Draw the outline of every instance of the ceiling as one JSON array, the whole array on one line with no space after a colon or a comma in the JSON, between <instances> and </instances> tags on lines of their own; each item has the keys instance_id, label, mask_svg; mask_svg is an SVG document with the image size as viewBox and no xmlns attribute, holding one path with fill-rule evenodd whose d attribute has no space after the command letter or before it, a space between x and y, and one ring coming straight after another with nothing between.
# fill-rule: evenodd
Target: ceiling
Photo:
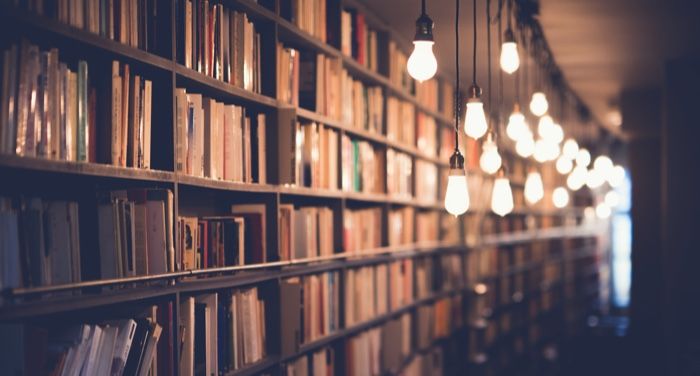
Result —
<instances>
[{"instance_id":1,"label":"ceiling","mask_svg":"<svg viewBox=\"0 0 700 376\"><path fill-rule=\"evenodd\" d=\"M540 22L555 59L569 85L591 110L595 120L613 133L619 134L619 120L614 117L619 95L624 89L660 87L664 62L700 47L699 1L689 0L540 0ZM455 41L454 37L455 3L449 0L427 0L427 12L435 22L435 52L441 70L454 78L455 68ZM367 0L363 2L409 42L413 38L415 20L420 12L420 0ZM466 89L472 78L472 1L461 0L460 5L460 80ZM487 91L486 8L486 0L477 0L478 31L477 54L478 65L477 82ZM496 74L498 65L497 28L492 28L492 68ZM514 85L512 77L504 75L506 97L512 94ZM492 13L496 12L498 0L492 0ZM495 79L492 92L496 93Z\"/></svg>"}]
</instances>

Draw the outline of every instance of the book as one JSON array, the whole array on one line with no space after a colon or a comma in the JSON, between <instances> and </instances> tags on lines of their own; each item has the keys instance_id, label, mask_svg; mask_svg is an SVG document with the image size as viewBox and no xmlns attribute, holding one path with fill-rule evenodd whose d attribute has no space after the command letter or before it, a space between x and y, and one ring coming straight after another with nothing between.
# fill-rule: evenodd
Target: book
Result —
<instances>
[{"instance_id":1,"label":"book","mask_svg":"<svg viewBox=\"0 0 700 376\"><path fill-rule=\"evenodd\" d=\"M259 204L244 204L242 205L231 205L231 212L236 216L243 217L245 229L244 242L245 251L244 264L250 264L262 263L267 261L266 232L267 223L266 220L266 209L265 205Z\"/></svg>"},{"instance_id":2,"label":"book","mask_svg":"<svg viewBox=\"0 0 700 376\"><path fill-rule=\"evenodd\" d=\"M386 179L387 193L393 196L398 197L409 198L413 197L413 160L411 156L402 152L396 151L395 149L389 148L386 152Z\"/></svg>"},{"instance_id":3,"label":"book","mask_svg":"<svg viewBox=\"0 0 700 376\"><path fill-rule=\"evenodd\" d=\"M280 204L279 228L280 234L279 257L281 261L333 255L334 251L334 225L332 209L327 207L302 207L295 209L293 205Z\"/></svg>"},{"instance_id":4,"label":"book","mask_svg":"<svg viewBox=\"0 0 700 376\"><path fill-rule=\"evenodd\" d=\"M416 115L415 106L410 102L401 100L392 96L388 96L386 103L386 135L389 140L399 142L407 145L414 146L416 141Z\"/></svg>"},{"instance_id":5,"label":"book","mask_svg":"<svg viewBox=\"0 0 700 376\"><path fill-rule=\"evenodd\" d=\"M362 81L354 79L343 69L341 76L341 94L342 102L341 119L344 124L353 128L368 131L372 133L381 134L384 130L384 95L381 87L368 85Z\"/></svg>"},{"instance_id":6,"label":"book","mask_svg":"<svg viewBox=\"0 0 700 376\"><path fill-rule=\"evenodd\" d=\"M381 247L382 243L383 224L382 217L382 212L380 208L353 209L347 208L344 212L343 229L343 250L347 253L357 253L372 250Z\"/></svg>"},{"instance_id":7,"label":"book","mask_svg":"<svg viewBox=\"0 0 700 376\"><path fill-rule=\"evenodd\" d=\"M415 222L415 211L413 207L402 207L400 208L395 208L390 210L388 216L388 232L389 246L395 246L411 244L414 242L415 228L421 229L418 225L414 226Z\"/></svg>"},{"instance_id":8,"label":"book","mask_svg":"<svg viewBox=\"0 0 700 376\"><path fill-rule=\"evenodd\" d=\"M379 67L379 47L381 37L378 32L367 24L365 14L355 9L348 8L342 10L341 17L341 52L347 56L354 58L360 64L376 72Z\"/></svg>"},{"instance_id":9,"label":"book","mask_svg":"<svg viewBox=\"0 0 700 376\"><path fill-rule=\"evenodd\" d=\"M280 12L283 17L304 31L323 42L328 42L327 23L327 0L291 0L280 3Z\"/></svg>"},{"instance_id":10,"label":"book","mask_svg":"<svg viewBox=\"0 0 700 376\"><path fill-rule=\"evenodd\" d=\"M277 100L283 103L298 106L299 104L300 78L300 52L294 48L284 47L280 42L276 46L277 57L276 78L277 87L276 96Z\"/></svg>"},{"instance_id":11,"label":"book","mask_svg":"<svg viewBox=\"0 0 700 376\"><path fill-rule=\"evenodd\" d=\"M388 165L385 161L385 153L377 147L366 141L362 141L353 139L344 134L341 139L341 156L342 190L347 191L370 193L383 193L388 171L385 169Z\"/></svg>"}]
</instances>

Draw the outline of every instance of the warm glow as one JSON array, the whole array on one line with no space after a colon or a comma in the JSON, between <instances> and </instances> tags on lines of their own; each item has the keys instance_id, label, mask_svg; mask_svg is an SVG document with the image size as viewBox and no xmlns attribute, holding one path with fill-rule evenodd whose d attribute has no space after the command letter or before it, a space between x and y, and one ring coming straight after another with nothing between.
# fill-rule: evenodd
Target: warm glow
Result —
<instances>
[{"instance_id":1,"label":"warm glow","mask_svg":"<svg viewBox=\"0 0 700 376\"><path fill-rule=\"evenodd\" d=\"M464 126L465 132L468 136L477 139L483 136L486 132L488 128L482 102L478 99L470 99L467 104L465 120Z\"/></svg>"},{"instance_id":2,"label":"warm glow","mask_svg":"<svg viewBox=\"0 0 700 376\"><path fill-rule=\"evenodd\" d=\"M589 188L594 189L598 188L604 184L606 180L603 172L597 169L593 168L593 169L588 170L586 178L586 184Z\"/></svg>"},{"instance_id":3,"label":"warm glow","mask_svg":"<svg viewBox=\"0 0 700 376\"><path fill-rule=\"evenodd\" d=\"M538 171L532 171L527 176L524 189L524 193L526 201L530 204L535 204L543 198L544 194L543 184L541 176Z\"/></svg>"},{"instance_id":4,"label":"warm glow","mask_svg":"<svg viewBox=\"0 0 700 376\"><path fill-rule=\"evenodd\" d=\"M543 139L538 139L535 143L534 151L533 156L535 160L541 163L546 162L547 160L547 148L546 141Z\"/></svg>"},{"instance_id":5,"label":"warm glow","mask_svg":"<svg viewBox=\"0 0 700 376\"><path fill-rule=\"evenodd\" d=\"M556 164L556 168L559 173L563 175L565 175L571 172L573 168L573 162L569 159L562 155L557 159Z\"/></svg>"},{"instance_id":6,"label":"warm glow","mask_svg":"<svg viewBox=\"0 0 700 376\"><path fill-rule=\"evenodd\" d=\"M609 217L611 214L611 209L606 203L602 202L596 206L595 210L597 217L601 219L605 219Z\"/></svg>"},{"instance_id":7,"label":"warm glow","mask_svg":"<svg viewBox=\"0 0 700 376\"><path fill-rule=\"evenodd\" d=\"M527 128L525 133L516 143L516 151L518 155L524 158L528 158L534 153L535 147L535 142L531 133Z\"/></svg>"},{"instance_id":8,"label":"warm glow","mask_svg":"<svg viewBox=\"0 0 700 376\"><path fill-rule=\"evenodd\" d=\"M557 123L554 123L551 128L551 133L548 138L550 140L558 144L562 142L564 138L564 134L563 129L561 125Z\"/></svg>"},{"instance_id":9,"label":"warm glow","mask_svg":"<svg viewBox=\"0 0 700 376\"><path fill-rule=\"evenodd\" d=\"M542 138L549 138L551 137L552 127L554 123L552 117L548 115L544 115L539 119L538 124L538 135Z\"/></svg>"},{"instance_id":10,"label":"warm glow","mask_svg":"<svg viewBox=\"0 0 700 376\"><path fill-rule=\"evenodd\" d=\"M591 156L589 152L584 148L580 148L582 149L579 149L575 159L576 159L576 162L577 166L587 167L590 164L591 160Z\"/></svg>"},{"instance_id":11,"label":"warm glow","mask_svg":"<svg viewBox=\"0 0 700 376\"><path fill-rule=\"evenodd\" d=\"M610 191L608 192L607 192L604 198L604 202L611 208L616 207L620 204L621 198L620 200L620 195L615 191Z\"/></svg>"},{"instance_id":12,"label":"warm glow","mask_svg":"<svg viewBox=\"0 0 700 376\"><path fill-rule=\"evenodd\" d=\"M610 172L610 173L608 177L608 183L609 183L611 187L615 188L619 186L623 183L625 176L625 171L623 167L619 165L615 165Z\"/></svg>"},{"instance_id":13,"label":"warm glow","mask_svg":"<svg viewBox=\"0 0 700 376\"><path fill-rule=\"evenodd\" d=\"M437 61L433 51L434 41L413 41L414 49L409 58L407 64L407 69L410 76L419 81L425 81L433 77L437 71Z\"/></svg>"},{"instance_id":14,"label":"warm glow","mask_svg":"<svg viewBox=\"0 0 700 376\"><path fill-rule=\"evenodd\" d=\"M590 221L594 219L596 215L596 212L594 208L590 206L584 208L583 215L584 213L584 218L588 221Z\"/></svg>"},{"instance_id":15,"label":"warm glow","mask_svg":"<svg viewBox=\"0 0 700 376\"><path fill-rule=\"evenodd\" d=\"M541 92L535 92L532 97L530 104L530 111L536 116L542 116L547 112L548 108L548 103L545 94Z\"/></svg>"},{"instance_id":16,"label":"warm glow","mask_svg":"<svg viewBox=\"0 0 700 376\"><path fill-rule=\"evenodd\" d=\"M468 210L470 203L466 173L462 170L451 170L448 179L445 197L445 208L447 212L455 216L458 216L464 213Z\"/></svg>"},{"instance_id":17,"label":"warm glow","mask_svg":"<svg viewBox=\"0 0 700 376\"><path fill-rule=\"evenodd\" d=\"M583 187L586 183L588 172L586 168L582 166L576 166L572 171L567 178L567 186L572 190L576 191Z\"/></svg>"},{"instance_id":18,"label":"warm glow","mask_svg":"<svg viewBox=\"0 0 700 376\"><path fill-rule=\"evenodd\" d=\"M562 208L568 205L569 199L569 194L566 188L562 187L558 187L553 190L552 198L554 206L558 208Z\"/></svg>"},{"instance_id":19,"label":"warm glow","mask_svg":"<svg viewBox=\"0 0 700 376\"><path fill-rule=\"evenodd\" d=\"M518 53L517 44L514 42L504 42L501 48L500 63L501 67L506 73L511 74L515 72L519 67L520 62Z\"/></svg>"},{"instance_id":20,"label":"warm glow","mask_svg":"<svg viewBox=\"0 0 700 376\"><path fill-rule=\"evenodd\" d=\"M604 179L608 180L607 179L610 175L612 171L614 166L612 160L608 157L604 155L600 155L594 160L593 167L601 173Z\"/></svg>"},{"instance_id":21,"label":"warm glow","mask_svg":"<svg viewBox=\"0 0 700 376\"><path fill-rule=\"evenodd\" d=\"M518 110L514 110L514 112L510 115L506 130L507 135L511 140L516 141L520 140L522 137L526 136L527 131L527 126L525 122L525 118L523 114Z\"/></svg>"},{"instance_id":22,"label":"warm glow","mask_svg":"<svg viewBox=\"0 0 700 376\"><path fill-rule=\"evenodd\" d=\"M509 180L504 177L500 177L495 180L492 193L491 205L492 211L502 217L510 213L513 209L514 205L512 192Z\"/></svg>"},{"instance_id":23,"label":"warm glow","mask_svg":"<svg viewBox=\"0 0 700 376\"><path fill-rule=\"evenodd\" d=\"M484 143L482 147L482 154L480 158L480 166L483 171L489 174L495 173L501 166L502 160L499 154L497 146L495 142L489 137Z\"/></svg>"},{"instance_id":24,"label":"warm glow","mask_svg":"<svg viewBox=\"0 0 700 376\"><path fill-rule=\"evenodd\" d=\"M571 160L573 160L576 158L579 151L579 147L577 142L573 139L570 138L565 141L562 150L563 156Z\"/></svg>"}]
</instances>

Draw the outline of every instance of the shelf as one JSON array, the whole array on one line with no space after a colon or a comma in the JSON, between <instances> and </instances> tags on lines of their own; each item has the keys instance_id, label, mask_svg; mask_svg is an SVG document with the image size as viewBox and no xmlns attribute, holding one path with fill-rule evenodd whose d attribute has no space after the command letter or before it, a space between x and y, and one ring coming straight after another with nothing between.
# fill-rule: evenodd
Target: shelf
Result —
<instances>
[{"instance_id":1,"label":"shelf","mask_svg":"<svg viewBox=\"0 0 700 376\"><path fill-rule=\"evenodd\" d=\"M194 176L181 173L176 173L175 178L178 184L192 187L205 188L238 192L276 193L278 189L276 185L243 183Z\"/></svg>"}]
</instances>

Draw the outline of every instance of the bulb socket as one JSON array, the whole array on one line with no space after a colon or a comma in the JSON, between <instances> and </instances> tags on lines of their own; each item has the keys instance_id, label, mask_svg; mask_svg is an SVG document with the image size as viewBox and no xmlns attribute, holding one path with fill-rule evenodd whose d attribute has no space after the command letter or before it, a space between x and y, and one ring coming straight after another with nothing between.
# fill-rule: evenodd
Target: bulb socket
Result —
<instances>
[{"instance_id":1,"label":"bulb socket","mask_svg":"<svg viewBox=\"0 0 700 376\"><path fill-rule=\"evenodd\" d=\"M502 164L500 168L498 170L496 174L496 177L499 178L505 178L507 173L507 170L504 164Z\"/></svg>"},{"instance_id":2,"label":"bulb socket","mask_svg":"<svg viewBox=\"0 0 700 376\"><path fill-rule=\"evenodd\" d=\"M416 32L414 37L414 41L434 41L433 32L434 21L426 14L422 13L418 18L415 23L416 27Z\"/></svg>"},{"instance_id":3,"label":"bulb socket","mask_svg":"<svg viewBox=\"0 0 700 376\"><path fill-rule=\"evenodd\" d=\"M509 27L504 33L504 42L506 43L513 42L514 44L515 40L515 37L513 32Z\"/></svg>"},{"instance_id":4,"label":"bulb socket","mask_svg":"<svg viewBox=\"0 0 700 376\"><path fill-rule=\"evenodd\" d=\"M463 156L459 150L455 149L449 160L450 169L453 170L464 170L464 163L465 161Z\"/></svg>"},{"instance_id":5,"label":"bulb socket","mask_svg":"<svg viewBox=\"0 0 700 376\"><path fill-rule=\"evenodd\" d=\"M474 84L470 86L468 90L469 94L469 102L480 102L481 100L482 90L478 85Z\"/></svg>"}]
</instances>

